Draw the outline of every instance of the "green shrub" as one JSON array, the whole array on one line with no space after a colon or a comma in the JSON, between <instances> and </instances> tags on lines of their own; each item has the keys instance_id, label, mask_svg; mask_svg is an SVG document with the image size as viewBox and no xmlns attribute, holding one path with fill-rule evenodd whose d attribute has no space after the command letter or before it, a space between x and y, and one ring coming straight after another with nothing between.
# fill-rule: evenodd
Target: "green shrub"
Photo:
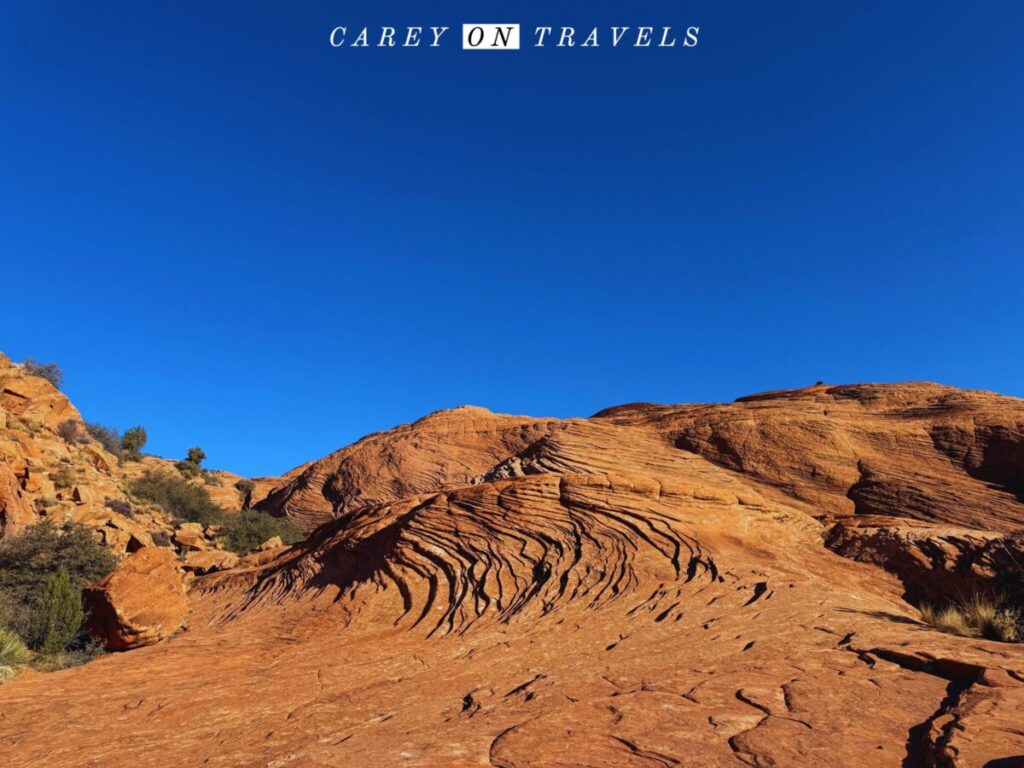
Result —
<instances>
[{"instance_id":1,"label":"green shrub","mask_svg":"<svg viewBox=\"0 0 1024 768\"><path fill-rule=\"evenodd\" d=\"M157 504L175 521L199 522L205 526L220 521L224 511L213 502L205 488L191 484L182 478L170 474L146 470L141 477L132 482L130 492L137 497Z\"/></svg>"},{"instance_id":2,"label":"green shrub","mask_svg":"<svg viewBox=\"0 0 1024 768\"><path fill-rule=\"evenodd\" d=\"M63 379L63 372L56 363L40 363L30 358L26 358L22 364L26 373L45 379L51 383L55 388L59 389Z\"/></svg>"},{"instance_id":3,"label":"green shrub","mask_svg":"<svg viewBox=\"0 0 1024 768\"><path fill-rule=\"evenodd\" d=\"M61 566L55 574L51 575L44 589L29 626L29 643L43 654L50 655L62 653L78 634L83 620L82 602L80 589L75 589L65 568Z\"/></svg>"},{"instance_id":4,"label":"green shrub","mask_svg":"<svg viewBox=\"0 0 1024 768\"><path fill-rule=\"evenodd\" d=\"M63 467L56 472L50 475L50 477L56 488L71 488L77 481L77 477L69 468Z\"/></svg>"},{"instance_id":5,"label":"green shrub","mask_svg":"<svg viewBox=\"0 0 1024 768\"><path fill-rule=\"evenodd\" d=\"M27 664L30 658L29 650L17 634L9 630L0 629L0 685L17 675L21 668Z\"/></svg>"},{"instance_id":6,"label":"green shrub","mask_svg":"<svg viewBox=\"0 0 1024 768\"><path fill-rule=\"evenodd\" d=\"M20 534L0 540L0 614L4 624L28 641L33 618L50 578L64 567L74 590L79 591L85 585L99 580L113 571L117 564L117 559L110 551L96 540L88 529L78 523L67 523L59 527L50 522L43 522L27 528Z\"/></svg>"},{"instance_id":7,"label":"green shrub","mask_svg":"<svg viewBox=\"0 0 1024 768\"><path fill-rule=\"evenodd\" d=\"M121 441L121 446L128 458L137 458L148 439L147 431L141 426L135 426L125 431Z\"/></svg>"},{"instance_id":8,"label":"green shrub","mask_svg":"<svg viewBox=\"0 0 1024 768\"><path fill-rule=\"evenodd\" d=\"M227 517L224 523L221 538L226 548L240 555L244 555L256 550L262 543L275 536L280 536L284 544L291 544L304 539L303 534L294 523L284 518L276 518L264 512L248 509Z\"/></svg>"},{"instance_id":9,"label":"green shrub","mask_svg":"<svg viewBox=\"0 0 1024 768\"><path fill-rule=\"evenodd\" d=\"M86 422L86 430L90 436L102 445L104 449L113 454L117 455L122 450L122 439L117 429L96 423Z\"/></svg>"},{"instance_id":10,"label":"green shrub","mask_svg":"<svg viewBox=\"0 0 1024 768\"><path fill-rule=\"evenodd\" d=\"M209 472L201 467L202 462L206 457L205 451L198 447L193 447L188 449L186 459L176 462L175 466L183 476L190 479L197 477L202 473L205 483L212 484L209 479Z\"/></svg>"},{"instance_id":11,"label":"green shrub","mask_svg":"<svg viewBox=\"0 0 1024 768\"><path fill-rule=\"evenodd\" d=\"M196 465L184 460L175 463L175 468L180 472L183 477L191 479L199 475L200 473L200 468Z\"/></svg>"}]
</instances>

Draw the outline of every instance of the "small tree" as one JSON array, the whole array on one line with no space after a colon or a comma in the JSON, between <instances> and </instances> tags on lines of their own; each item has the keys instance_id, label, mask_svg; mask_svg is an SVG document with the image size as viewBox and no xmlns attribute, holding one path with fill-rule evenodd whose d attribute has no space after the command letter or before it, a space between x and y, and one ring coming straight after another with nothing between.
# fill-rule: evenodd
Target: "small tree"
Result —
<instances>
[{"instance_id":1,"label":"small tree","mask_svg":"<svg viewBox=\"0 0 1024 768\"><path fill-rule=\"evenodd\" d=\"M62 652L78 633L83 620L83 612L80 593L72 585L66 568L62 566L48 580L30 627L30 638L34 647L44 654L54 654Z\"/></svg>"},{"instance_id":2,"label":"small tree","mask_svg":"<svg viewBox=\"0 0 1024 768\"><path fill-rule=\"evenodd\" d=\"M146 431L142 426L135 426L126 430L122 438L121 444L124 451L132 456L138 456L142 448L146 444L148 437Z\"/></svg>"},{"instance_id":3,"label":"small tree","mask_svg":"<svg viewBox=\"0 0 1024 768\"><path fill-rule=\"evenodd\" d=\"M118 562L112 551L96 540L89 528L78 523L66 523L60 526L45 521L27 527L18 534L0 539L0 624L18 632L24 640L30 641L30 627L49 580L63 566L66 570L75 590L99 580L114 570Z\"/></svg>"},{"instance_id":4,"label":"small tree","mask_svg":"<svg viewBox=\"0 0 1024 768\"><path fill-rule=\"evenodd\" d=\"M63 378L63 373L59 366L55 363L40 363L30 358L26 358L22 363L25 373L45 379L51 383L56 388L60 388Z\"/></svg>"},{"instance_id":5,"label":"small tree","mask_svg":"<svg viewBox=\"0 0 1024 768\"><path fill-rule=\"evenodd\" d=\"M175 463L175 465L184 477L189 478L197 477L202 473L206 473L201 466L202 461L207 457L205 453L200 447L193 447L188 449L186 459Z\"/></svg>"}]
</instances>

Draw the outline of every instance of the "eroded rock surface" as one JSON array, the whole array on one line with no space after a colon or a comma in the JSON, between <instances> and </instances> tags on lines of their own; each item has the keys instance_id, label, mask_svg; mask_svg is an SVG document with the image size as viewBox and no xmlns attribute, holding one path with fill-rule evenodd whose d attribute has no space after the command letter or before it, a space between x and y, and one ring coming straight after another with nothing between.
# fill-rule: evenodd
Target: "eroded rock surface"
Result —
<instances>
[{"instance_id":1,"label":"eroded rock surface","mask_svg":"<svg viewBox=\"0 0 1024 768\"><path fill-rule=\"evenodd\" d=\"M312 530L305 543L248 556L233 570L197 577L192 584L187 630L162 643L53 676L25 675L0 690L0 745L14 764L161 766L172 753L177 764L307 766L1003 766L1024 760L1024 647L944 634L922 623L904 596L921 569L986 578L1000 569L991 542L1015 539L1024 517L1013 477L1024 409L1020 400L930 385L870 385L773 393L722 406L625 406L585 419L563 421L494 415L482 409L457 409L372 437L295 471L266 505Z\"/></svg>"}]
</instances>

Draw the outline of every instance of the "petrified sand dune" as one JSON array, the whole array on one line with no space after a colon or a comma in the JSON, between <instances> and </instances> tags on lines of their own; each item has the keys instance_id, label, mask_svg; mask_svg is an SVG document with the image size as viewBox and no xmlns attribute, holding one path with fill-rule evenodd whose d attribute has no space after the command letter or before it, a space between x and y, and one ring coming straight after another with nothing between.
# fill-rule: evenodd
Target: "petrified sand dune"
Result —
<instances>
[{"instance_id":1,"label":"petrified sand dune","mask_svg":"<svg viewBox=\"0 0 1024 768\"><path fill-rule=\"evenodd\" d=\"M720 406L628 406L569 421L499 416L480 409L456 409L371 437L302 469L266 501L267 507L314 528L306 542L193 581L187 630L162 643L54 675L26 674L0 690L0 750L15 765L409 766L999 766L1024 764L1024 647L944 634L920 622L904 597L910 560L952 540L942 572L955 579L958 553L974 551L977 577L999 578L1010 566L985 549L994 541L1013 542L1024 518L1013 475L1024 441L1024 402L927 384L799 389Z\"/></svg>"}]
</instances>

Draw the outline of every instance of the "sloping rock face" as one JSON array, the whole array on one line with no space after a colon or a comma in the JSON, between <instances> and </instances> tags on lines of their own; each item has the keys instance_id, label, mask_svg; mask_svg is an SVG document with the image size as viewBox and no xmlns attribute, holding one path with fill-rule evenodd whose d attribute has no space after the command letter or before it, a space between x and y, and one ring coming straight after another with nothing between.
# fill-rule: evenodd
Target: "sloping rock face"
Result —
<instances>
[{"instance_id":1,"label":"sloping rock face","mask_svg":"<svg viewBox=\"0 0 1024 768\"><path fill-rule=\"evenodd\" d=\"M108 650L126 650L153 644L179 629L183 624L188 607L183 582L176 559L170 549L147 547L139 550L122 561L117 570L100 582L85 589L83 593L84 603L88 613L87 628L93 636L102 640Z\"/></svg>"},{"instance_id":2,"label":"sloping rock face","mask_svg":"<svg viewBox=\"0 0 1024 768\"><path fill-rule=\"evenodd\" d=\"M464 483L533 443L553 426L556 422L494 414L482 408L465 406L454 410L434 413L412 424L369 436L323 459L300 469L297 474L288 473L291 481L272 492L256 506L279 516L287 516L306 530L366 504L397 499L454 483Z\"/></svg>"},{"instance_id":3,"label":"sloping rock face","mask_svg":"<svg viewBox=\"0 0 1024 768\"><path fill-rule=\"evenodd\" d=\"M1024 761L1024 647L944 634L924 624L903 597L908 588L883 552L879 531L919 530L891 549L903 556L935 537L963 543L963 551L1018 534L1023 510L1003 467L1013 467L1021 401L927 385L813 388L718 406L628 406L585 420L534 420L460 408L365 440L296 472L287 488L267 499L276 511L314 528L306 543L245 558L235 569L194 579L187 630L160 644L51 676L25 675L0 689L0 743L12 764L162 766L170 753L179 764L307 766L1000 766ZM1002 567L979 554L978 569ZM862 465L874 474L869 493Z\"/></svg>"},{"instance_id":4,"label":"sloping rock face","mask_svg":"<svg viewBox=\"0 0 1024 768\"><path fill-rule=\"evenodd\" d=\"M136 461L121 461L88 436L82 416L65 395L44 379L31 375L0 352L0 539L41 521L60 523L70 520L85 525L117 555L129 554L142 546L152 546L155 536L173 531L173 522L156 506L130 497L130 483L149 470L180 476L173 461L147 455ZM240 475L218 470L193 479L192 483L203 486L214 502L229 513L262 499L285 480L281 478L257 478L250 493L239 489ZM61 423L67 421L77 425L77 439L65 440L59 433Z\"/></svg>"},{"instance_id":5,"label":"sloping rock face","mask_svg":"<svg viewBox=\"0 0 1024 768\"><path fill-rule=\"evenodd\" d=\"M4 461L0 461L0 537L17 533L25 527L35 521L35 516L24 495L19 482L12 468Z\"/></svg>"}]
</instances>

